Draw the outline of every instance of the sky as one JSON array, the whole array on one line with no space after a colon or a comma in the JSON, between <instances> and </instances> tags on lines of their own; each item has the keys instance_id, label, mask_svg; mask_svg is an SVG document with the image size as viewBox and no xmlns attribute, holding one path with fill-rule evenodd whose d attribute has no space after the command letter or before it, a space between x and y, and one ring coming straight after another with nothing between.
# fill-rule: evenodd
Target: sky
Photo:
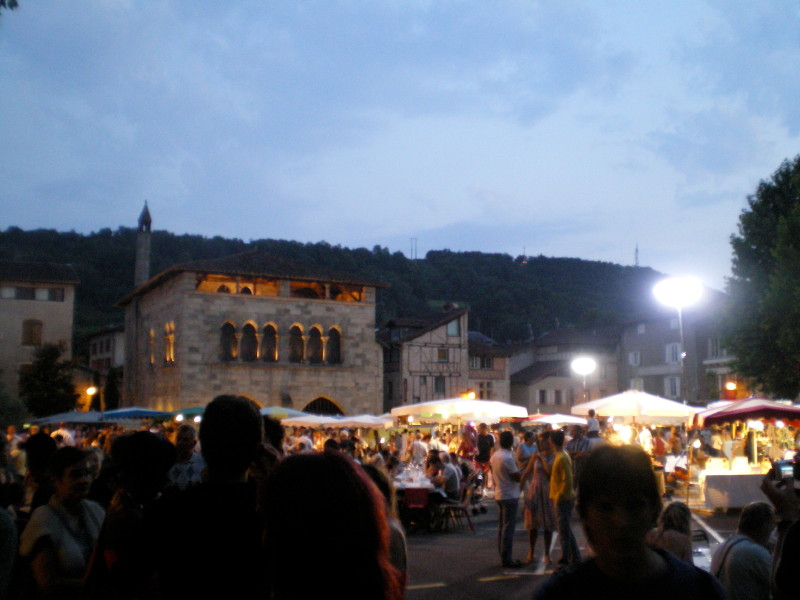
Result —
<instances>
[{"instance_id":1,"label":"sky","mask_svg":"<svg viewBox=\"0 0 800 600\"><path fill-rule=\"evenodd\" d=\"M800 7L790 0L626 1L344 0L294 1L112 0L20 0L20 9L0 14L0 227L86 232L134 226L146 199L156 230L253 240L272 238L371 248L377 245L421 259L431 249L581 258L630 265L637 263L671 275L696 275L709 286L722 290L731 265L730 237L758 184L800 151Z\"/></svg>"}]
</instances>

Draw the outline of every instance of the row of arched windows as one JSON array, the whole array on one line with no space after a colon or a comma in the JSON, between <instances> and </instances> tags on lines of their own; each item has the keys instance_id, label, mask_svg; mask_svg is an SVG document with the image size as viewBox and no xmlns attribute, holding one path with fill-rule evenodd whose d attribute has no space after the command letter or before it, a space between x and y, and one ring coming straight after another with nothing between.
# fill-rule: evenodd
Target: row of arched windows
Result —
<instances>
[{"instance_id":1,"label":"row of arched windows","mask_svg":"<svg viewBox=\"0 0 800 600\"><path fill-rule=\"evenodd\" d=\"M220 328L220 357L222 361L265 362L277 362L281 359L279 349L279 333L275 325L269 323L259 332L253 324L247 323L239 331L233 323L227 322ZM306 334L300 325L293 325L288 331L288 363L329 364L342 364L342 338L340 330L335 327L330 328L325 336L319 326L312 326Z\"/></svg>"}]
</instances>

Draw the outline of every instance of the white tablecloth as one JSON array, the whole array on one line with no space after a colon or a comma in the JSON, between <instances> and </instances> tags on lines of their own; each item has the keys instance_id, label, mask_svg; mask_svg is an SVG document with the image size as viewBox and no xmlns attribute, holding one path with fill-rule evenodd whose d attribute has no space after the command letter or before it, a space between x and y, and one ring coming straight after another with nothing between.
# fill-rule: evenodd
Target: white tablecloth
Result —
<instances>
[{"instance_id":1,"label":"white tablecloth","mask_svg":"<svg viewBox=\"0 0 800 600\"><path fill-rule=\"evenodd\" d=\"M754 474L741 473L721 474L710 474L706 473L704 491L706 508L713 509L741 508L753 501L767 500L759 488L765 475L760 473Z\"/></svg>"}]
</instances>

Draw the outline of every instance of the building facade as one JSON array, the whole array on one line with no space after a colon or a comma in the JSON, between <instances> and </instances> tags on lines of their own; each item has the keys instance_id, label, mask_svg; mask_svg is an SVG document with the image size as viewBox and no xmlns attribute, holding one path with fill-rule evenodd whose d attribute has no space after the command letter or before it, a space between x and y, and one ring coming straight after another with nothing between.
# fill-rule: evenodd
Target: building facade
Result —
<instances>
[{"instance_id":1,"label":"building facade","mask_svg":"<svg viewBox=\"0 0 800 600\"><path fill-rule=\"evenodd\" d=\"M72 266L53 263L33 263L0 261L0 379L7 394L13 399L19 398L19 375L33 363L35 350L44 344L55 344L63 348L63 359L70 359L72 355L72 343L75 295L75 287L78 283L78 278Z\"/></svg>"},{"instance_id":2,"label":"building facade","mask_svg":"<svg viewBox=\"0 0 800 600\"><path fill-rule=\"evenodd\" d=\"M439 399L457 397L469 390L469 350L467 326L468 309L448 305L443 312L421 319L395 319L388 322L379 332L377 337L383 349L383 410L387 411L396 406Z\"/></svg>"},{"instance_id":3,"label":"building facade","mask_svg":"<svg viewBox=\"0 0 800 600\"><path fill-rule=\"evenodd\" d=\"M89 350L89 366L104 375L108 373L110 369L124 367L125 357L125 335L123 326L116 326L99 331L89 336L88 340Z\"/></svg>"},{"instance_id":4,"label":"building facade","mask_svg":"<svg viewBox=\"0 0 800 600\"><path fill-rule=\"evenodd\" d=\"M250 252L221 259L195 262L173 267L146 281L118 304L125 309L125 348L124 403L168 410L205 405L218 394L242 394L262 405L281 405L318 413L375 413L381 409L382 352L374 337L376 288L382 284L368 282L352 276L322 272L290 263L260 252Z\"/></svg>"},{"instance_id":5,"label":"building facade","mask_svg":"<svg viewBox=\"0 0 800 600\"><path fill-rule=\"evenodd\" d=\"M595 400L618 392L618 331L581 330L564 329L549 332L523 347L517 347L516 355L525 357L527 364L517 359L514 363L518 368L510 377L511 402L527 408L530 414L570 413L571 406L587 401ZM596 363L596 369L584 377L573 371L571 364L574 359L582 356L591 357Z\"/></svg>"},{"instance_id":6,"label":"building facade","mask_svg":"<svg viewBox=\"0 0 800 600\"><path fill-rule=\"evenodd\" d=\"M474 392L476 398L486 400L510 401L509 359L509 349L501 346L491 339L477 332L468 332L469 364L469 375L468 386L470 391Z\"/></svg>"}]
</instances>

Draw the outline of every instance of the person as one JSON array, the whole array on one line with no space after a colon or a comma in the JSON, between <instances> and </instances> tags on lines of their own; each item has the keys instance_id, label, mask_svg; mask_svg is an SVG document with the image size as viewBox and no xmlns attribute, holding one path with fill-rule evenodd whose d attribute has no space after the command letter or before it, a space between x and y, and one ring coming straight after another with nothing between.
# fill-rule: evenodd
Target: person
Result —
<instances>
[{"instance_id":1,"label":"person","mask_svg":"<svg viewBox=\"0 0 800 600\"><path fill-rule=\"evenodd\" d=\"M148 557L150 553L150 539L146 534L144 526L145 513L149 510L167 482L167 473L175 462L176 448L163 437L147 431L138 431L117 437L112 447L112 459L117 471L117 488L109 504L105 518L82 589L82 598L103 600L107 598L144 600L157 597L156 583Z\"/></svg>"},{"instance_id":2,"label":"person","mask_svg":"<svg viewBox=\"0 0 800 600\"><path fill-rule=\"evenodd\" d=\"M75 437L72 431L67 426L66 422L61 422L58 428L51 433L51 437L63 446L75 446Z\"/></svg>"},{"instance_id":3,"label":"person","mask_svg":"<svg viewBox=\"0 0 800 600\"><path fill-rule=\"evenodd\" d=\"M578 488L578 510L587 539L595 554L585 561L556 571L536 589L533 600L550 600L566 598L612 597L616 600L672 600L679 598L690 600L723 600L724 592L715 578L708 573L673 556L666 551L649 546L646 541L647 533L655 524L661 508L661 500L650 458L639 448L631 445L621 446L604 445L591 453L587 459Z\"/></svg>"},{"instance_id":4,"label":"person","mask_svg":"<svg viewBox=\"0 0 800 600\"><path fill-rule=\"evenodd\" d=\"M514 437L512 431L504 431L500 433L499 449L494 452L490 459L491 470L495 484L495 499L499 508L498 527L498 547L502 562L502 566L508 568L518 568L522 566L521 562L513 559L513 540L517 517L517 511L519 502L521 474L518 466L511 451L514 441Z\"/></svg>"},{"instance_id":5,"label":"person","mask_svg":"<svg viewBox=\"0 0 800 600\"><path fill-rule=\"evenodd\" d=\"M573 470L573 482L576 487L579 478L583 463L591 448L589 439L583 436L583 426L575 424L572 428L572 438L565 445L565 450L568 454L572 462Z\"/></svg>"},{"instance_id":6,"label":"person","mask_svg":"<svg viewBox=\"0 0 800 600\"><path fill-rule=\"evenodd\" d=\"M797 465L795 461L795 477L777 481L772 470L767 473L761 483L761 489L774 507L777 519L777 528L778 536L773 556L773 565L771 577L771 589L774 600L780 600L797 597L796 573L795 569L800 562L800 522L798 518L800 505L793 482L798 480Z\"/></svg>"},{"instance_id":7,"label":"person","mask_svg":"<svg viewBox=\"0 0 800 600\"><path fill-rule=\"evenodd\" d=\"M547 569L551 566L551 550L553 534L557 527L557 522L553 504L549 496L550 474L554 458L550 442L551 430L541 432L539 437L538 452L534 454L523 472L521 485L525 488L526 482L530 481L525 494L524 525L529 534L529 550L526 561L530 563L536 563L535 552L539 529L543 531L544 551L544 564Z\"/></svg>"},{"instance_id":8,"label":"person","mask_svg":"<svg viewBox=\"0 0 800 600\"><path fill-rule=\"evenodd\" d=\"M461 500L461 470L452 463L450 455L446 452L440 452L439 455L442 465L440 473L442 486L448 499L457 502Z\"/></svg>"},{"instance_id":9,"label":"person","mask_svg":"<svg viewBox=\"0 0 800 600\"><path fill-rule=\"evenodd\" d=\"M96 543L105 514L103 508L87 498L92 476L87 468L85 451L72 446L66 446L53 453L48 464L48 471L52 480L54 492L47 503L35 509L20 538L20 556L28 561L38 592L42 598L77 598L90 556Z\"/></svg>"},{"instance_id":10,"label":"person","mask_svg":"<svg viewBox=\"0 0 800 600\"><path fill-rule=\"evenodd\" d=\"M348 600L398 600L403 597L401 573L390 563L390 530L385 499L360 466L337 451L326 451L319 453L291 455L279 462L270 476L264 499L265 537L265 564L270 594L276 600L299 600L324 598L333 589L345 590ZM332 544L331 549L311 565L300 557L308 555L309 546Z\"/></svg>"},{"instance_id":11,"label":"person","mask_svg":"<svg viewBox=\"0 0 800 600\"><path fill-rule=\"evenodd\" d=\"M669 551L678 558L694 565L693 560L691 538L691 511L685 503L679 501L675 501L667 505L661 513L658 520L658 526L649 532L647 540L650 545Z\"/></svg>"},{"instance_id":12,"label":"person","mask_svg":"<svg viewBox=\"0 0 800 600\"><path fill-rule=\"evenodd\" d=\"M390 562L400 573L401 577L400 582L401 588L405 589L408 575L407 543L403 526L399 519L396 490L391 479L385 470L372 464L362 465L363 469L380 491L385 499L390 531Z\"/></svg>"},{"instance_id":13,"label":"person","mask_svg":"<svg viewBox=\"0 0 800 600\"><path fill-rule=\"evenodd\" d=\"M561 539L562 553L559 563L560 566L576 564L581 560L580 551L570 523L572 513L575 503L575 495L572 465L569 456L564 450L564 433L560 429L552 432L550 439L554 452L554 457L550 477L549 496L554 505L559 535Z\"/></svg>"},{"instance_id":14,"label":"person","mask_svg":"<svg viewBox=\"0 0 800 600\"><path fill-rule=\"evenodd\" d=\"M24 445L29 476L27 483L32 489L32 498L29 507L32 513L38 506L45 505L53 492L51 480L47 472L48 462L57 449L56 441L37 426L31 426L30 434Z\"/></svg>"},{"instance_id":15,"label":"person","mask_svg":"<svg viewBox=\"0 0 800 600\"><path fill-rule=\"evenodd\" d=\"M7 598L6 593L9 587L14 569L17 550L18 537L17 528L13 518L7 510L0 508L0 598Z\"/></svg>"},{"instance_id":16,"label":"person","mask_svg":"<svg viewBox=\"0 0 800 600\"><path fill-rule=\"evenodd\" d=\"M589 409L588 413L587 424L587 437L592 438L599 437L600 427L599 421L596 417L596 411L593 409Z\"/></svg>"},{"instance_id":17,"label":"person","mask_svg":"<svg viewBox=\"0 0 800 600\"><path fill-rule=\"evenodd\" d=\"M726 592L728 600L770 600L770 574L772 562L772 556L767 548L770 537L775 528L775 514L771 504L761 501L751 503L744 507L740 515L736 534L730 537L716 548L710 566L710 572L718 578Z\"/></svg>"},{"instance_id":18,"label":"person","mask_svg":"<svg viewBox=\"0 0 800 600\"><path fill-rule=\"evenodd\" d=\"M264 477L277 457L277 451L264 443L262 418L255 403L243 396L223 395L216 397L206 406L199 431L201 450L207 466L207 480L178 493L162 496L145 517L146 534L150 536L155 571L162 598L210 597L263 598L265 594L263 575L262 543L263 527L258 511L259 494L263 489ZM257 479L248 479L248 474L257 474Z\"/></svg>"},{"instance_id":19,"label":"person","mask_svg":"<svg viewBox=\"0 0 800 600\"><path fill-rule=\"evenodd\" d=\"M178 490L184 490L202 481L202 475L205 468L205 462L200 454L195 451L197 443L197 435L193 426L185 423L180 426L176 432L174 444L177 458L167 474L168 486Z\"/></svg>"},{"instance_id":20,"label":"person","mask_svg":"<svg viewBox=\"0 0 800 600\"><path fill-rule=\"evenodd\" d=\"M476 446L477 450L475 457L476 468L480 470L484 477L482 484L482 489L490 486L487 478L491 471L489 462L495 443L495 438L489 431L488 425L485 422L478 425L478 433L476 441ZM513 434L512 436L512 446L513 444Z\"/></svg>"},{"instance_id":21,"label":"person","mask_svg":"<svg viewBox=\"0 0 800 600\"><path fill-rule=\"evenodd\" d=\"M535 441L535 437L532 431L524 431L521 442L517 448L516 453L516 458L519 468L524 471L528 464L530 457L538 451L537 445Z\"/></svg>"},{"instance_id":22,"label":"person","mask_svg":"<svg viewBox=\"0 0 800 600\"><path fill-rule=\"evenodd\" d=\"M428 450L423 441L422 440L422 434L418 432L414 435L414 440L409 444L407 452L407 460L415 465L422 465L424 462L428 454Z\"/></svg>"}]
</instances>

